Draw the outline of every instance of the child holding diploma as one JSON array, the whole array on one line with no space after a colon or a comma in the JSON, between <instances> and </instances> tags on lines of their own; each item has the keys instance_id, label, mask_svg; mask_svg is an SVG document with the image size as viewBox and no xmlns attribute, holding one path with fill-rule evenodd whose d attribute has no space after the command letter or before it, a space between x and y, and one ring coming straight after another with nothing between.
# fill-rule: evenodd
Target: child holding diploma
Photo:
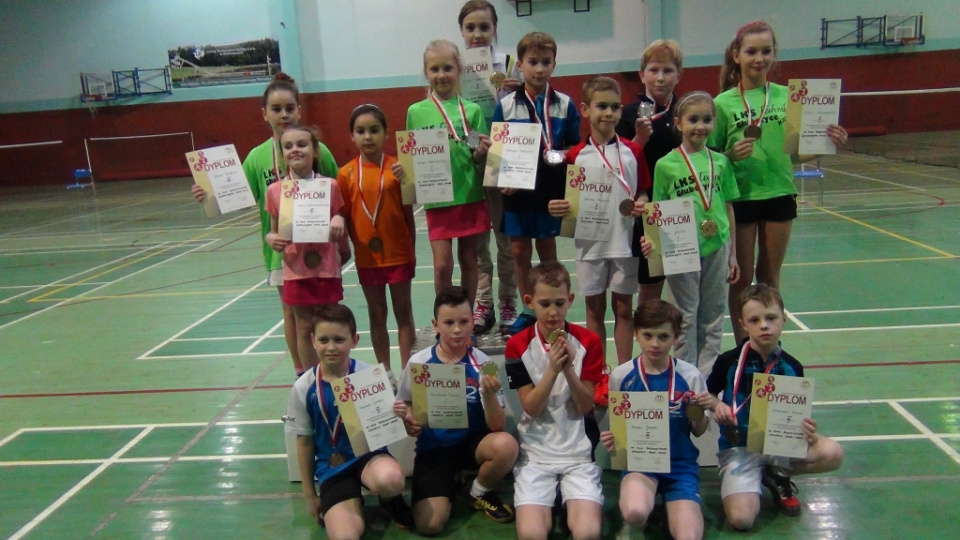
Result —
<instances>
[{"instance_id":1,"label":"child holding diploma","mask_svg":"<svg viewBox=\"0 0 960 540\"><path fill-rule=\"evenodd\" d=\"M442 532L450 516L451 501L458 491L455 476L458 469L478 469L478 474L470 487L469 496L475 509L483 512L491 519L500 523L509 523L515 519L513 508L500 500L499 495L491 489L509 473L516 460L518 449L517 441L507 432L501 385L495 371L487 371L494 365L483 352L470 346L473 323L472 311L468 296L469 290L462 287L449 287L438 294L435 300L433 325L440 338L437 344L414 354L410 359L401 377L394 410L402 419L409 435L417 437L411 500L418 533L429 536ZM465 370L467 415L469 424L467 429L442 429L423 426L413 418L411 366L418 364L454 364L462 366Z\"/></svg>"},{"instance_id":2,"label":"child holding diploma","mask_svg":"<svg viewBox=\"0 0 960 540\"><path fill-rule=\"evenodd\" d=\"M731 234L735 221L731 201L739 195L731 165L725 156L704 146L714 126L715 111L712 98L705 92L696 91L685 94L677 103L675 124L682 137L682 144L657 162L654 177L654 201L690 198L694 203L700 256L700 271L669 275L667 279L679 309L683 315L683 323L675 352L676 356L698 367L702 373L709 373L712 363L721 350L722 328L728 283L737 283L739 272L734 248L735 238ZM649 255L651 246L644 236L642 249L645 255Z\"/></svg>"},{"instance_id":3,"label":"child holding diploma","mask_svg":"<svg viewBox=\"0 0 960 540\"><path fill-rule=\"evenodd\" d=\"M715 99L717 111L716 128L708 143L710 147L721 150L732 163L740 194L733 205L736 216L735 236L735 254L743 277L731 284L728 300L731 318L737 311L737 303L741 293L754 280L780 290L780 274L791 232L792 222L797 216L796 189L793 180L792 160L801 158L784 153L784 138L788 87L768 82L768 74L776 61L777 45L773 30L765 21L753 21L740 28L735 38L727 47L720 77L721 93ZM838 147L846 143L847 133L841 126L831 125L826 132ZM745 337L745 330L734 323L733 329L737 343Z\"/></svg>"},{"instance_id":4,"label":"child holding diploma","mask_svg":"<svg viewBox=\"0 0 960 540\"><path fill-rule=\"evenodd\" d=\"M460 30L467 48L489 48L493 60L491 82L497 91L497 100L520 87L518 64L516 60L493 45L497 35L498 18L495 7L488 0L469 0L462 6L458 19ZM500 331L505 333L515 322L517 317L516 304L517 289L514 262L510 240L501 230L503 211L502 195L497 188L487 187L485 193L496 242ZM476 334L484 334L494 327L496 321L493 307L492 288L493 261L490 249L490 232L479 234L477 247L479 275L474 316Z\"/></svg>"},{"instance_id":5,"label":"child holding diploma","mask_svg":"<svg viewBox=\"0 0 960 540\"><path fill-rule=\"evenodd\" d=\"M276 74L264 91L262 113L263 119L272 129L272 137L250 151L243 163L243 169L258 206L260 214L263 255L267 271L267 284L278 287L281 298L283 281L282 258L264 239L270 231L270 215L266 209L266 193L269 186L282 179L286 172L279 148L280 136L286 127L299 123L301 111L298 89L293 79L283 72ZM284 334L298 378L304 369L299 357L295 318L292 306L282 303L284 319ZM320 173L331 178L336 175L337 165L331 153L324 144L319 143ZM194 184L191 189L198 202L203 202L208 196L199 185Z\"/></svg>"},{"instance_id":6,"label":"child holding diploma","mask_svg":"<svg viewBox=\"0 0 960 540\"><path fill-rule=\"evenodd\" d=\"M673 539L700 539L703 535L703 516L700 508L698 450L691 440L691 434L698 437L706 431L709 420L700 407L690 401L696 395L706 393L706 384L702 374L691 364L672 357L670 351L677 341L683 317L674 306L659 299L651 299L639 306L633 316L634 336L641 349L640 356L614 369L610 377L610 392L669 392L670 473L623 472L620 490L620 507L625 523L643 529L654 506L657 493L662 493L666 505L670 534ZM613 432L603 431L600 439L609 452L614 450Z\"/></svg>"},{"instance_id":7,"label":"child holding diploma","mask_svg":"<svg viewBox=\"0 0 960 540\"><path fill-rule=\"evenodd\" d=\"M552 513L558 484L567 513L567 523L574 539L600 538L603 498L600 480L602 472L592 458L593 445L585 429L584 415L593 411L594 387L600 380L603 368L603 350L598 336L588 329L566 322L565 317L574 299L569 274L561 263L552 260L533 267L528 275L526 305L535 312L536 323L510 338L505 353L510 388L517 390L524 409L517 426L522 452L514 470L518 537L524 539L546 539L552 527Z\"/></svg>"},{"instance_id":8,"label":"child holding diploma","mask_svg":"<svg viewBox=\"0 0 960 540\"><path fill-rule=\"evenodd\" d=\"M607 289L610 289L610 303L614 318L614 340L619 365L627 362L632 356L632 329L631 320L633 295L638 291L638 260L633 254L631 246L633 223L643 210L643 205L647 200L646 190L651 184L644 156L639 146L630 141L621 139L614 131L621 114L621 88L613 78L599 76L589 79L583 86L584 100L580 105L580 112L589 121L591 134L588 139L567 151L567 163L603 169L612 173L612 200L608 206L607 216L611 225L604 240L575 239L577 273L580 293L585 299L587 328L596 333L602 343L606 343L605 316L607 312ZM562 217L570 213L570 202L563 199L549 201L548 208L552 216Z\"/></svg>"},{"instance_id":9,"label":"child holding diploma","mask_svg":"<svg viewBox=\"0 0 960 540\"><path fill-rule=\"evenodd\" d=\"M424 72L430 87L428 98L410 106L407 113L406 129L413 130L432 128L447 129L449 134L454 197L453 202L425 204L429 239L433 255L435 293L451 286L454 265L452 240L457 239L457 259L461 275L461 285L469 291L471 311L477 288L478 271L476 247L479 234L490 229L490 221L482 183L482 173L478 173L478 164L483 163L491 144L481 109L475 104L459 97L459 77L462 71L458 47L449 41L437 40L429 43L423 55Z\"/></svg>"},{"instance_id":10,"label":"child holding diploma","mask_svg":"<svg viewBox=\"0 0 960 540\"><path fill-rule=\"evenodd\" d=\"M350 259L350 250L345 231L345 221L341 214L344 204L336 179L328 179L330 183L330 200L329 241L324 243L294 243L291 239L281 237L278 231L281 198L295 198L298 187L282 193L283 181L276 182L268 188L266 206L271 218L271 229L265 239L272 249L283 254L283 269L284 285L282 291L283 303L294 307L299 355L302 364L309 367L316 365L318 360L310 336L313 329L312 310L319 305L334 304L344 299L340 267ZM315 129L293 124L284 131L280 139L283 156L288 172L285 178L294 180L305 187L321 178L318 172L319 141Z\"/></svg>"},{"instance_id":11,"label":"child holding diploma","mask_svg":"<svg viewBox=\"0 0 960 540\"><path fill-rule=\"evenodd\" d=\"M397 325L401 369L406 365L415 336L415 329L411 301L411 285L415 272L415 243L416 231L412 207L402 203L400 179L405 172L395 157L385 155L382 150L386 132L386 116L377 105L365 104L355 108L350 117L351 136L361 155L340 169L338 183L345 200L348 232L354 245L358 278L367 302L370 322L370 336L376 359L384 368L395 387L396 379L390 365L390 343L387 327L386 287L389 286L393 309Z\"/></svg>"},{"instance_id":12,"label":"child holding diploma","mask_svg":"<svg viewBox=\"0 0 960 540\"><path fill-rule=\"evenodd\" d=\"M355 318L349 307L334 304L317 308L312 345L321 361L295 383L290 393L285 422L285 430L296 434L298 461L307 511L321 526L325 526L329 538L360 538L364 531L362 486L375 493L397 527L413 529L412 512L403 499L404 477L402 468L384 447L359 456L355 455L339 414L338 403L331 386L332 382L370 366L350 358L350 352L358 343ZM318 496L316 485L320 487Z\"/></svg>"},{"instance_id":13,"label":"child holding diploma","mask_svg":"<svg viewBox=\"0 0 960 540\"><path fill-rule=\"evenodd\" d=\"M783 300L778 291L764 283L746 287L740 298L737 312L748 337L739 346L719 356L707 381L708 395L697 397L696 403L702 407L715 409L714 419L721 427L719 462L722 477L721 492L726 520L737 530L747 530L752 527L760 508L761 484L770 490L774 500L785 515L798 516L801 512L801 502L795 497L796 487L786 474L807 474L828 472L840 468L843 458L843 450L837 442L817 432L817 422L808 418L803 420L804 436L809 447L805 459L770 458L746 451L751 390L755 373L803 377L803 368L799 361L780 348L780 338L785 320ZM722 402L717 397L722 391Z\"/></svg>"}]
</instances>

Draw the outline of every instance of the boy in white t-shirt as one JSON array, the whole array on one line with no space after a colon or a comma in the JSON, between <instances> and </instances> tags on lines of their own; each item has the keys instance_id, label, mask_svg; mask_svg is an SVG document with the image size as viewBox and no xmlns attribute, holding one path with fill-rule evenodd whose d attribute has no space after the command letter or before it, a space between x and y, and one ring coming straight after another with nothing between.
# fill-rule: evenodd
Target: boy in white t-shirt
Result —
<instances>
[{"instance_id":1,"label":"boy in white t-shirt","mask_svg":"<svg viewBox=\"0 0 960 540\"><path fill-rule=\"evenodd\" d=\"M600 481L601 471L591 456L593 446L585 430L583 415L593 410L594 385L600 380L603 368L601 341L593 331L564 321L573 298L569 273L560 262L546 262L533 267L529 274L524 302L536 314L536 323L513 336L507 343L505 354L510 389L517 389L524 411L517 426L520 442L520 456L514 469L515 485L514 505L516 509L518 538L546 539L552 525L552 512L558 483L567 511L568 525L574 539L596 538L600 537L603 499Z\"/></svg>"}]
</instances>

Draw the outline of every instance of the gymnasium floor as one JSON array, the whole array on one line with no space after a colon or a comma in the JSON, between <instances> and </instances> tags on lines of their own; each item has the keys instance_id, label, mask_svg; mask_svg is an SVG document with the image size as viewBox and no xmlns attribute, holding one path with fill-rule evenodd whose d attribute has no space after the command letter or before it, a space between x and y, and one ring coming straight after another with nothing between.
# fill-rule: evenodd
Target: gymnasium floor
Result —
<instances>
[{"instance_id":1,"label":"gymnasium floor","mask_svg":"<svg viewBox=\"0 0 960 540\"><path fill-rule=\"evenodd\" d=\"M189 179L97 184L96 189L37 188L8 190L0 203L0 443L0 538L132 538L171 539L326 538L305 513L299 485L287 481L281 421L293 373L281 333L279 303L275 289L263 286L257 218L252 212L208 220L189 196ZM957 524L956 500L960 500L960 274L957 257L960 252L960 170L848 154L823 159L825 193L820 203L816 181L807 181L783 277L791 321L783 342L817 380L815 415L825 433L842 441L848 459L837 474L797 479L805 512L796 520L778 515L766 493L753 538L940 538ZM514 537L514 527L494 524L459 500L444 538ZM416 323L428 324L433 289L424 217L418 212L420 259L414 289ZM706 538L744 537L724 526L716 470L702 470ZM605 538L619 537L622 525L617 506L618 474L606 473ZM367 538L401 538L409 535L389 526L384 515L371 507ZM345 274L347 302L358 314L360 330L367 328L362 295L353 270ZM646 538L667 538L662 514L646 531ZM573 242L560 239L560 254L572 270ZM373 362L367 332L354 356ZM584 307L578 300L569 320L584 322ZM566 537L558 525L551 538Z\"/></svg>"}]
</instances>

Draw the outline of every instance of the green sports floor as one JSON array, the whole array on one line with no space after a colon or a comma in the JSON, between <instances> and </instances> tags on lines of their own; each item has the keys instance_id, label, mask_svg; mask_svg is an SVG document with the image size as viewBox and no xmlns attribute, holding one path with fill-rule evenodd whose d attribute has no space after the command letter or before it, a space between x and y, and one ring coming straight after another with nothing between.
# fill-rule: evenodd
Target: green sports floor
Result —
<instances>
[{"instance_id":1,"label":"green sports floor","mask_svg":"<svg viewBox=\"0 0 960 540\"><path fill-rule=\"evenodd\" d=\"M277 290L263 285L257 216L249 212L208 220L189 196L190 179L103 183L92 189L38 188L5 190L0 208L0 538L235 539L268 538L326 538L305 512L299 485L288 482L281 421L294 371L284 347ZM784 336L785 347L804 362L818 389L814 414L824 432L842 442L848 458L836 474L796 478L804 508L800 518L780 516L765 492L756 529L745 535L724 526L716 469L702 469L703 511L707 538L943 538L957 526L960 495L960 221L960 170L847 153L824 159L823 196L816 180L807 180L782 280L791 322ZM494 524L459 500L444 538L514 538L514 526ZM423 214L418 213L420 259L413 291L418 326L427 325L434 292ZM625 538L617 504L618 474L607 472L604 537ZM381 511L370 505L367 538L402 538L410 535L389 525ZM357 311L361 330L367 329L364 301L353 270L345 272L346 302ZM667 538L662 513L645 532L633 531L632 538ZM373 362L368 333L362 331L355 357ZM573 242L560 239L560 255L572 270ZM569 320L584 322L584 307L578 300ZM558 522L551 538L567 537ZM507 483L500 487L509 501L513 493Z\"/></svg>"}]
</instances>

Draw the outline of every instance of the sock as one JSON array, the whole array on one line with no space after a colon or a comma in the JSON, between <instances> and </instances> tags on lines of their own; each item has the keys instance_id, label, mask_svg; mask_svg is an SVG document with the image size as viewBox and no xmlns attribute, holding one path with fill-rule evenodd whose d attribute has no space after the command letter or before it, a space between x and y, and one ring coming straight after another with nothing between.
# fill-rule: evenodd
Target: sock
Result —
<instances>
[{"instance_id":1,"label":"sock","mask_svg":"<svg viewBox=\"0 0 960 540\"><path fill-rule=\"evenodd\" d=\"M478 480L476 478L472 484L470 490L470 495L473 497L479 497L490 491L490 489L486 488L479 484Z\"/></svg>"}]
</instances>

